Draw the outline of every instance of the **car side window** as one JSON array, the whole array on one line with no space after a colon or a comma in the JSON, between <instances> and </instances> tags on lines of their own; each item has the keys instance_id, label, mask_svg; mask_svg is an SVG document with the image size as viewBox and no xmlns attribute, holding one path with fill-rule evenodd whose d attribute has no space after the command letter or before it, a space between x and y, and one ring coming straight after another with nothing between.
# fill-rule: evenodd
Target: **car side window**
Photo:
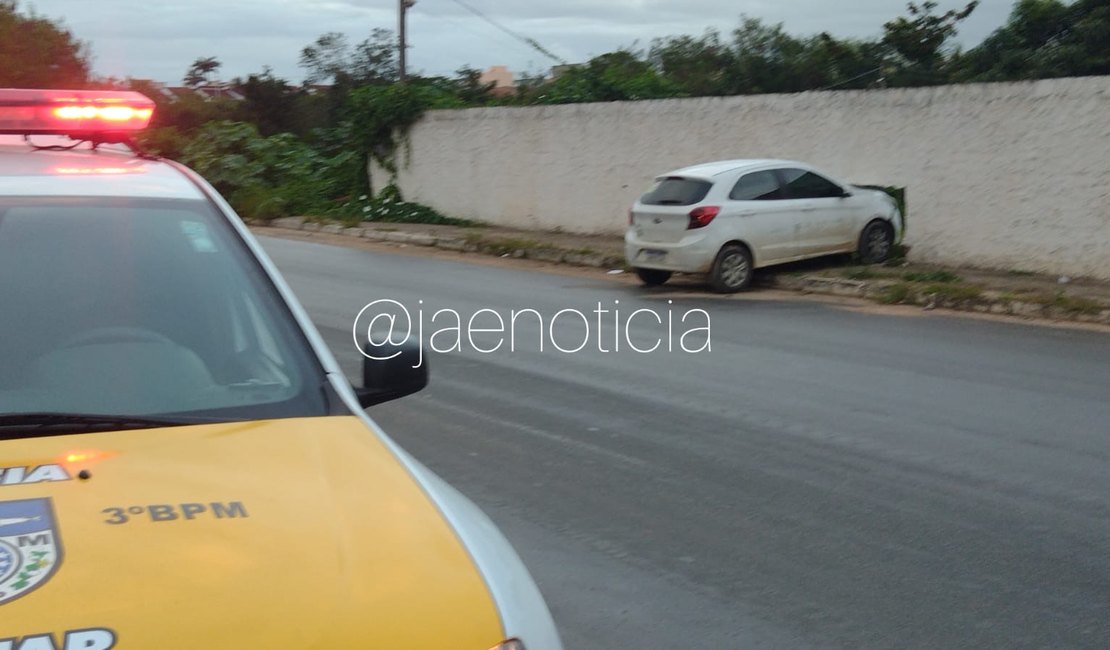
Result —
<instances>
[{"instance_id":1,"label":"car side window","mask_svg":"<svg viewBox=\"0 0 1110 650\"><path fill-rule=\"evenodd\" d=\"M819 175L812 172L799 169L781 169L780 173L783 179L784 187L789 198L796 199L830 198L842 196L843 188Z\"/></svg>"},{"instance_id":2,"label":"car side window","mask_svg":"<svg viewBox=\"0 0 1110 650\"><path fill-rule=\"evenodd\" d=\"M759 200L775 200L784 198L778 179L773 171L760 171L743 175L738 181L728 197L732 200L744 201Z\"/></svg>"}]
</instances>

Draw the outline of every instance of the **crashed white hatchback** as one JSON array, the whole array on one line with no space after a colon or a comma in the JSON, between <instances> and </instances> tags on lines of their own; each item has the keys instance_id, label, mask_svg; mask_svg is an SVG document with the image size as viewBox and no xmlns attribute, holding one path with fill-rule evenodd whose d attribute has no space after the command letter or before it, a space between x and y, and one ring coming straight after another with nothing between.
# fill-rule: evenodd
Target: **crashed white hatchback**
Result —
<instances>
[{"instance_id":1,"label":"crashed white hatchback","mask_svg":"<svg viewBox=\"0 0 1110 650\"><path fill-rule=\"evenodd\" d=\"M865 263L884 262L903 235L903 217L894 199L884 192L843 183L807 164L780 160L734 160L708 163L676 170L658 177L654 186L633 205L625 239L627 260L645 284L656 285L666 282L674 272L707 273L711 288L721 292L736 292L750 285L753 269L825 255L857 252Z\"/></svg>"}]
</instances>

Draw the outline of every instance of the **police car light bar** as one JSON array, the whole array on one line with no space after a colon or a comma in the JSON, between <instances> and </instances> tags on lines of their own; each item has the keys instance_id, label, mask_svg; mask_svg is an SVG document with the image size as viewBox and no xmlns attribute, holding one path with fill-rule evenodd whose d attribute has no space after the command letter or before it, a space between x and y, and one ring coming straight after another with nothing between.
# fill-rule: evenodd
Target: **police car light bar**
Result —
<instances>
[{"instance_id":1,"label":"police car light bar","mask_svg":"<svg viewBox=\"0 0 1110 650\"><path fill-rule=\"evenodd\" d=\"M61 135L79 139L107 143L128 141L134 134L147 126L153 114L154 102L140 93L126 91L0 89L0 134L43 135Z\"/></svg>"}]
</instances>

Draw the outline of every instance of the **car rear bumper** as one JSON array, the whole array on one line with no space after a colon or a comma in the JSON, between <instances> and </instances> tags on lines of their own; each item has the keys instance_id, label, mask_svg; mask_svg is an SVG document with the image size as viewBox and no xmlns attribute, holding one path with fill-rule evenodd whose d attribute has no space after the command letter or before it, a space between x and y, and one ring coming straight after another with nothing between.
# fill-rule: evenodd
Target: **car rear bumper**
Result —
<instances>
[{"instance_id":1,"label":"car rear bumper","mask_svg":"<svg viewBox=\"0 0 1110 650\"><path fill-rule=\"evenodd\" d=\"M634 230L629 229L625 237L625 253L628 264L636 268L655 269L687 273L705 273L710 270L719 247L702 232L693 231L687 234L678 242L669 243L646 241L639 238Z\"/></svg>"}]
</instances>

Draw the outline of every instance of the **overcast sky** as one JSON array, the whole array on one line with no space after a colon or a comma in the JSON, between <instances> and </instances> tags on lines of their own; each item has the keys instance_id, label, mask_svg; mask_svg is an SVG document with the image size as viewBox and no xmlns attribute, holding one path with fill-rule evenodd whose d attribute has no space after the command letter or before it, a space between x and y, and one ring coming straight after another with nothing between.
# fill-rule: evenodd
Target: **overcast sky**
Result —
<instances>
[{"instance_id":1,"label":"overcast sky","mask_svg":"<svg viewBox=\"0 0 1110 650\"><path fill-rule=\"evenodd\" d=\"M326 31L346 32L354 43L365 38L374 27L396 28L397 0L34 0L20 3L49 18L62 20L75 35L91 44L95 72L100 75L127 76L179 83L190 64L198 57L216 56L223 64L219 76L228 79L271 67L277 75L297 83L304 78L298 63L299 51ZM535 40L567 62L576 62L635 43L645 47L655 37L679 34L699 34L711 26L728 34L743 14L782 24L791 34L804 35L825 31L841 37L874 37L880 35L883 23L906 12L903 0L461 0L509 28ZM447 75L464 65L480 68L502 63L517 72L546 70L553 62L464 9L456 0L419 0L409 13L410 71ZM984 0L962 29L958 42L971 46L1005 22L1014 0ZM964 6L967 0L938 0L941 10Z\"/></svg>"}]
</instances>

